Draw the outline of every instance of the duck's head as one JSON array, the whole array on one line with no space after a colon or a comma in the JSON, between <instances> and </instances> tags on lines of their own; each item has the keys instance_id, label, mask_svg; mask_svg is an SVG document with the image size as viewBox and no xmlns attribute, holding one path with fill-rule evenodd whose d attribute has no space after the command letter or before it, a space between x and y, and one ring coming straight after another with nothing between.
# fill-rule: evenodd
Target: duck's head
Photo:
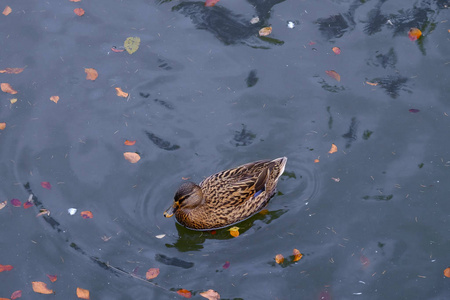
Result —
<instances>
[{"instance_id":1,"label":"duck's head","mask_svg":"<svg viewBox=\"0 0 450 300\"><path fill-rule=\"evenodd\" d=\"M172 217L178 209L185 209L189 210L194 208L199 205L203 202L203 194L201 188L196 184L192 182L188 182L181 185L178 189L174 197L174 202L164 213L164 217L168 218Z\"/></svg>"}]
</instances>

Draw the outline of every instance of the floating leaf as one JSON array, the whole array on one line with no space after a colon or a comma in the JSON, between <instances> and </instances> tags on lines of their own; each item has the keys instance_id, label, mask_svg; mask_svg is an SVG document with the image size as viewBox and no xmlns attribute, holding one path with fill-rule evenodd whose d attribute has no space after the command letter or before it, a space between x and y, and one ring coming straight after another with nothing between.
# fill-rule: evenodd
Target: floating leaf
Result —
<instances>
[{"instance_id":1,"label":"floating leaf","mask_svg":"<svg viewBox=\"0 0 450 300\"><path fill-rule=\"evenodd\" d=\"M125 152L124 154L124 158L130 162L132 163L136 163L141 159L139 154L132 152Z\"/></svg>"},{"instance_id":2,"label":"floating leaf","mask_svg":"<svg viewBox=\"0 0 450 300\"><path fill-rule=\"evenodd\" d=\"M185 297L186 298L191 298L192 296L191 292L185 289L181 289L176 292L181 296Z\"/></svg>"},{"instance_id":3,"label":"floating leaf","mask_svg":"<svg viewBox=\"0 0 450 300\"><path fill-rule=\"evenodd\" d=\"M315 158L317 159L314 159L314 163L319 163L320 162L319 158Z\"/></svg>"},{"instance_id":4,"label":"floating leaf","mask_svg":"<svg viewBox=\"0 0 450 300\"><path fill-rule=\"evenodd\" d=\"M50 99L52 101L55 103L58 103L59 99L60 99L59 96L51 96Z\"/></svg>"},{"instance_id":5,"label":"floating leaf","mask_svg":"<svg viewBox=\"0 0 450 300\"><path fill-rule=\"evenodd\" d=\"M446 277L450 277L450 268L446 268L444 271L444 276Z\"/></svg>"},{"instance_id":6,"label":"floating leaf","mask_svg":"<svg viewBox=\"0 0 450 300\"><path fill-rule=\"evenodd\" d=\"M16 207L21 207L22 204L20 200L18 199L11 199L11 201L10 201L13 206Z\"/></svg>"},{"instance_id":7,"label":"floating leaf","mask_svg":"<svg viewBox=\"0 0 450 300\"><path fill-rule=\"evenodd\" d=\"M32 282L32 287L34 292L44 294L52 294L54 293L53 290L51 290L47 288L47 284L43 282L35 281L37 282Z\"/></svg>"},{"instance_id":8,"label":"floating leaf","mask_svg":"<svg viewBox=\"0 0 450 300\"><path fill-rule=\"evenodd\" d=\"M167 235L165 234L162 234L154 236L159 239L161 239L165 237Z\"/></svg>"},{"instance_id":9,"label":"floating leaf","mask_svg":"<svg viewBox=\"0 0 450 300\"><path fill-rule=\"evenodd\" d=\"M83 16L85 13L85 11L81 8L75 8L74 11L75 14L79 16Z\"/></svg>"},{"instance_id":10,"label":"floating leaf","mask_svg":"<svg viewBox=\"0 0 450 300\"><path fill-rule=\"evenodd\" d=\"M35 204L31 201L25 201L23 205L24 209L27 209L33 206Z\"/></svg>"},{"instance_id":11,"label":"floating leaf","mask_svg":"<svg viewBox=\"0 0 450 300\"><path fill-rule=\"evenodd\" d=\"M46 189L51 190L51 184L48 182L41 182L41 186Z\"/></svg>"},{"instance_id":12,"label":"floating leaf","mask_svg":"<svg viewBox=\"0 0 450 300\"><path fill-rule=\"evenodd\" d=\"M85 299L90 299L89 296L89 290L84 289L77 287L77 289L76 293L78 298Z\"/></svg>"},{"instance_id":13,"label":"floating leaf","mask_svg":"<svg viewBox=\"0 0 450 300\"><path fill-rule=\"evenodd\" d=\"M4 208L7 204L7 201L6 200L2 202L0 202L0 210Z\"/></svg>"},{"instance_id":14,"label":"floating leaf","mask_svg":"<svg viewBox=\"0 0 450 300\"><path fill-rule=\"evenodd\" d=\"M332 144L331 148L328 153L331 154L337 152L337 146L334 144Z\"/></svg>"},{"instance_id":15,"label":"floating leaf","mask_svg":"<svg viewBox=\"0 0 450 300\"><path fill-rule=\"evenodd\" d=\"M39 216L45 215L50 216L50 211L46 209L40 209L40 213L35 216L37 217L41 217Z\"/></svg>"},{"instance_id":16,"label":"floating leaf","mask_svg":"<svg viewBox=\"0 0 450 300\"><path fill-rule=\"evenodd\" d=\"M124 52L125 50L125 49L121 47L119 48L118 48L114 46L112 47L111 48L112 51L117 53Z\"/></svg>"},{"instance_id":17,"label":"floating leaf","mask_svg":"<svg viewBox=\"0 0 450 300\"><path fill-rule=\"evenodd\" d=\"M117 96L127 98L129 94L125 92L122 91L120 87L116 87L115 90L116 88L116 92Z\"/></svg>"},{"instance_id":18,"label":"floating leaf","mask_svg":"<svg viewBox=\"0 0 450 300\"><path fill-rule=\"evenodd\" d=\"M47 276L50 280L51 282L55 282L57 280L57 276L55 275L51 275L47 274Z\"/></svg>"},{"instance_id":19,"label":"floating leaf","mask_svg":"<svg viewBox=\"0 0 450 300\"><path fill-rule=\"evenodd\" d=\"M224 265L221 267L224 269L228 269L230 265L230 262L228 261L226 261Z\"/></svg>"},{"instance_id":20,"label":"floating leaf","mask_svg":"<svg viewBox=\"0 0 450 300\"><path fill-rule=\"evenodd\" d=\"M298 249L294 249L293 252L294 257L293 260L294 262L299 261L302 257L303 256Z\"/></svg>"},{"instance_id":21,"label":"floating leaf","mask_svg":"<svg viewBox=\"0 0 450 300\"><path fill-rule=\"evenodd\" d=\"M239 235L239 227L235 226L234 226L229 229L230 233L233 237L238 237Z\"/></svg>"},{"instance_id":22,"label":"floating leaf","mask_svg":"<svg viewBox=\"0 0 450 300\"><path fill-rule=\"evenodd\" d=\"M275 258L276 263L281 264L284 262L284 256L281 254L277 254Z\"/></svg>"},{"instance_id":23,"label":"floating leaf","mask_svg":"<svg viewBox=\"0 0 450 300\"><path fill-rule=\"evenodd\" d=\"M3 122L1 123L0 124L0 130L4 130L6 128L6 124L7 123Z\"/></svg>"},{"instance_id":24,"label":"floating leaf","mask_svg":"<svg viewBox=\"0 0 450 300\"><path fill-rule=\"evenodd\" d=\"M22 295L22 291L20 290L16 290L18 291L13 292L11 296L11 299L13 300L21 297Z\"/></svg>"},{"instance_id":25,"label":"floating leaf","mask_svg":"<svg viewBox=\"0 0 450 300\"><path fill-rule=\"evenodd\" d=\"M339 47L333 47L332 50L335 54L339 55L341 52L341 51Z\"/></svg>"},{"instance_id":26,"label":"floating leaf","mask_svg":"<svg viewBox=\"0 0 450 300\"><path fill-rule=\"evenodd\" d=\"M25 69L23 68L7 68L3 70L0 70L0 73L14 74L18 74L22 72Z\"/></svg>"},{"instance_id":27,"label":"floating leaf","mask_svg":"<svg viewBox=\"0 0 450 300\"><path fill-rule=\"evenodd\" d=\"M69 0L72 2L80 2L82 0Z\"/></svg>"},{"instance_id":28,"label":"floating leaf","mask_svg":"<svg viewBox=\"0 0 450 300\"><path fill-rule=\"evenodd\" d=\"M205 2L205 6L207 7L211 7L215 5L216 3L220 1L221 0L206 0Z\"/></svg>"},{"instance_id":29,"label":"floating leaf","mask_svg":"<svg viewBox=\"0 0 450 300\"><path fill-rule=\"evenodd\" d=\"M203 297L208 299L209 300L216 300L220 299L220 295L215 291L211 289L207 290L209 291L202 292L199 294Z\"/></svg>"},{"instance_id":30,"label":"floating leaf","mask_svg":"<svg viewBox=\"0 0 450 300\"><path fill-rule=\"evenodd\" d=\"M77 210L76 208L69 208L68 211L69 215L73 215L76 214Z\"/></svg>"},{"instance_id":31,"label":"floating leaf","mask_svg":"<svg viewBox=\"0 0 450 300\"><path fill-rule=\"evenodd\" d=\"M422 36L422 32L417 28L411 28L408 33L408 36L411 41L415 41Z\"/></svg>"},{"instance_id":32,"label":"floating leaf","mask_svg":"<svg viewBox=\"0 0 450 300\"><path fill-rule=\"evenodd\" d=\"M130 146L134 145L136 142L135 140L133 141L126 140L124 143L125 145Z\"/></svg>"},{"instance_id":33,"label":"floating leaf","mask_svg":"<svg viewBox=\"0 0 450 300\"><path fill-rule=\"evenodd\" d=\"M372 86L377 86L378 84L376 81L375 83L373 82L366 81L365 83Z\"/></svg>"},{"instance_id":34,"label":"floating leaf","mask_svg":"<svg viewBox=\"0 0 450 300\"><path fill-rule=\"evenodd\" d=\"M272 27L265 27L259 30L259 36L269 36L267 35L271 34L272 30Z\"/></svg>"},{"instance_id":35,"label":"floating leaf","mask_svg":"<svg viewBox=\"0 0 450 300\"><path fill-rule=\"evenodd\" d=\"M1 265L0 263L0 272L6 271L10 271L14 268L13 267L12 265Z\"/></svg>"},{"instance_id":36,"label":"floating leaf","mask_svg":"<svg viewBox=\"0 0 450 300\"><path fill-rule=\"evenodd\" d=\"M3 92L13 94L17 94L17 91L13 89L9 83L1 83L0 87Z\"/></svg>"},{"instance_id":37,"label":"floating leaf","mask_svg":"<svg viewBox=\"0 0 450 300\"><path fill-rule=\"evenodd\" d=\"M332 70L329 70L325 71L326 74L339 82L340 80L340 76L336 71Z\"/></svg>"},{"instance_id":38,"label":"floating leaf","mask_svg":"<svg viewBox=\"0 0 450 300\"><path fill-rule=\"evenodd\" d=\"M150 268L146 273L146 279L149 280L156 278L159 274L160 272L159 268Z\"/></svg>"},{"instance_id":39,"label":"floating leaf","mask_svg":"<svg viewBox=\"0 0 450 300\"><path fill-rule=\"evenodd\" d=\"M10 103L13 104L17 102L17 98L12 98L11 100L10 98Z\"/></svg>"},{"instance_id":40,"label":"floating leaf","mask_svg":"<svg viewBox=\"0 0 450 300\"><path fill-rule=\"evenodd\" d=\"M417 109L409 109L409 112L413 113L417 113L421 110Z\"/></svg>"},{"instance_id":41,"label":"floating leaf","mask_svg":"<svg viewBox=\"0 0 450 300\"><path fill-rule=\"evenodd\" d=\"M87 74L86 78L87 80L91 80L93 81L97 79L98 77L98 73L95 69L91 68L85 68L85 73Z\"/></svg>"},{"instance_id":42,"label":"floating leaf","mask_svg":"<svg viewBox=\"0 0 450 300\"><path fill-rule=\"evenodd\" d=\"M125 40L124 45L125 48L129 54L132 54L138 50L140 43L140 38L138 37L129 37Z\"/></svg>"},{"instance_id":43,"label":"floating leaf","mask_svg":"<svg viewBox=\"0 0 450 300\"><path fill-rule=\"evenodd\" d=\"M91 211L83 211L80 213L83 218L85 219L89 219L93 218L93 215Z\"/></svg>"},{"instance_id":44,"label":"floating leaf","mask_svg":"<svg viewBox=\"0 0 450 300\"><path fill-rule=\"evenodd\" d=\"M259 17L255 16L257 17L253 17L250 21L251 24L255 24L259 22L260 21Z\"/></svg>"},{"instance_id":45,"label":"floating leaf","mask_svg":"<svg viewBox=\"0 0 450 300\"><path fill-rule=\"evenodd\" d=\"M6 6L2 13L2 14L6 16L10 14L12 11L12 9L8 6Z\"/></svg>"}]
</instances>

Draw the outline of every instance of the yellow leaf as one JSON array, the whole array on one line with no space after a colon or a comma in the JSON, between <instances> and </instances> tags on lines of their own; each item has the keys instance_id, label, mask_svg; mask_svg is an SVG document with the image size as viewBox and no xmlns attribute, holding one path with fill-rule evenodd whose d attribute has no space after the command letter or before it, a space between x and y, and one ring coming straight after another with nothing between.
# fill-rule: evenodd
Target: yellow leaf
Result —
<instances>
[{"instance_id":1,"label":"yellow leaf","mask_svg":"<svg viewBox=\"0 0 450 300\"><path fill-rule=\"evenodd\" d=\"M53 290L48 289L46 283L37 281L38 282L32 282L32 287L34 292L44 294L52 294L54 293Z\"/></svg>"},{"instance_id":2,"label":"yellow leaf","mask_svg":"<svg viewBox=\"0 0 450 300\"><path fill-rule=\"evenodd\" d=\"M139 154L132 152L125 152L124 154L124 158L130 162L132 163L136 163L141 159Z\"/></svg>"},{"instance_id":3,"label":"yellow leaf","mask_svg":"<svg viewBox=\"0 0 450 300\"><path fill-rule=\"evenodd\" d=\"M124 45L124 47L129 54L132 54L138 50L140 43L140 38L138 37L129 37L125 40Z\"/></svg>"},{"instance_id":4,"label":"yellow leaf","mask_svg":"<svg viewBox=\"0 0 450 300\"><path fill-rule=\"evenodd\" d=\"M302 257L303 256L298 249L294 249L293 252L294 257L293 261L295 262L300 260Z\"/></svg>"},{"instance_id":5,"label":"yellow leaf","mask_svg":"<svg viewBox=\"0 0 450 300\"><path fill-rule=\"evenodd\" d=\"M270 34L271 34L272 30L272 27L265 27L259 30L259 35L262 36L266 36Z\"/></svg>"},{"instance_id":6,"label":"yellow leaf","mask_svg":"<svg viewBox=\"0 0 450 300\"><path fill-rule=\"evenodd\" d=\"M284 262L284 258L282 254L277 254L275 258L276 263L281 264Z\"/></svg>"},{"instance_id":7,"label":"yellow leaf","mask_svg":"<svg viewBox=\"0 0 450 300\"><path fill-rule=\"evenodd\" d=\"M6 16L10 14L12 11L12 9L8 6L7 5L2 13L2 14Z\"/></svg>"},{"instance_id":8,"label":"yellow leaf","mask_svg":"<svg viewBox=\"0 0 450 300\"><path fill-rule=\"evenodd\" d=\"M209 291L202 292L199 294L203 297L208 299L209 300L218 300L220 299L220 295L215 291L211 289L207 290Z\"/></svg>"},{"instance_id":9,"label":"yellow leaf","mask_svg":"<svg viewBox=\"0 0 450 300\"><path fill-rule=\"evenodd\" d=\"M77 287L77 292L76 290L77 296L78 298L85 299L90 299L89 294L89 290L84 289Z\"/></svg>"},{"instance_id":10,"label":"yellow leaf","mask_svg":"<svg viewBox=\"0 0 450 300\"><path fill-rule=\"evenodd\" d=\"M128 93L122 91L120 87L116 87L115 89L116 89L117 96L126 98L128 97Z\"/></svg>"},{"instance_id":11,"label":"yellow leaf","mask_svg":"<svg viewBox=\"0 0 450 300\"><path fill-rule=\"evenodd\" d=\"M16 103L18 99L16 98L12 98L14 99L10 99L10 103L12 104Z\"/></svg>"},{"instance_id":12,"label":"yellow leaf","mask_svg":"<svg viewBox=\"0 0 450 300\"><path fill-rule=\"evenodd\" d=\"M230 233L233 237L238 237L239 235L239 227L235 226L234 226L229 229Z\"/></svg>"},{"instance_id":13,"label":"yellow leaf","mask_svg":"<svg viewBox=\"0 0 450 300\"><path fill-rule=\"evenodd\" d=\"M55 103L58 103L59 99L59 96L51 96L50 99L52 101Z\"/></svg>"},{"instance_id":14,"label":"yellow leaf","mask_svg":"<svg viewBox=\"0 0 450 300\"><path fill-rule=\"evenodd\" d=\"M331 148L328 153L331 154L337 152L337 146L334 144L332 144Z\"/></svg>"}]
</instances>

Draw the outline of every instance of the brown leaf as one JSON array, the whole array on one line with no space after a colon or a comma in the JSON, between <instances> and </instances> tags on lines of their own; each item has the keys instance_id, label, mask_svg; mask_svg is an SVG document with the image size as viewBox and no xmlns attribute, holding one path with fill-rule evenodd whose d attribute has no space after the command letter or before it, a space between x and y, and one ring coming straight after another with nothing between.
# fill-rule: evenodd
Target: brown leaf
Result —
<instances>
[{"instance_id":1,"label":"brown leaf","mask_svg":"<svg viewBox=\"0 0 450 300\"><path fill-rule=\"evenodd\" d=\"M293 252L294 257L293 260L294 262L299 261L302 257L303 256L298 249L294 249Z\"/></svg>"},{"instance_id":2,"label":"brown leaf","mask_svg":"<svg viewBox=\"0 0 450 300\"><path fill-rule=\"evenodd\" d=\"M9 265L1 265L0 263L0 272L7 271L9 271L13 269L13 266Z\"/></svg>"},{"instance_id":3,"label":"brown leaf","mask_svg":"<svg viewBox=\"0 0 450 300\"><path fill-rule=\"evenodd\" d=\"M129 94L125 92L122 91L120 87L116 87L115 89L116 89L117 96L118 96L122 97L127 98Z\"/></svg>"},{"instance_id":4,"label":"brown leaf","mask_svg":"<svg viewBox=\"0 0 450 300\"><path fill-rule=\"evenodd\" d=\"M25 69L23 68L7 68L3 70L0 70L0 73L14 74L18 74L22 72Z\"/></svg>"},{"instance_id":5,"label":"brown leaf","mask_svg":"<svg viewBox=\"0 0 450 300\"><path fill-rule=\"evenodd\" d=\"M2 13L2 14L6 16L10 14L12 11L12 9L8 6L6 6Z\"/></svg>"},{"instance_id":6,"label":"brown leaf","mask_svg":"<svg viewBox=\"0 0 450 300\"><path fill-rule=\"evenodd\" d=\"M422 36L422 32L417 28L411 28L408 33L408 36L411 41L415 41Z\"/></svg>"},{"instance_id":7,"label":"brown leaf","mask_svg":"<svg viewBox=\"0 0 450 300\"><path fill-rule=\"evenodd\" d=\"M215 291L211 289L207 290L209 291L202 292L199 294L203 297L208 299L209 300L218 300L220 299L220 295Z\"/></svg>"},{"instance_id":8,"label":"brown leaf","mask_svg":"<svg viewBox=\"0 0 450 300\"><path fill-rule=\"evenodd\" d=\"M446 268L444 271L444 276L446 277L450 277L450 268Z\"/></svg>"},{"instance_id":9,"label":"brown leaf","mask_svg":"<svg viewBox=\"0 0 450 300\"><path fill-rule=\"evenodd\" d=\"M132 152L125 152L124 154L124 158L130 162L131 163L136 163L141 159L139 154Z\"/></svg>"},{"instance_id":10,"label":"brown leaf","mask_svg":"<svg viewBox=\"0 0 450 300\"><path fill-rule=\"evenodd\" d=\"M35 281L36 282L32 282L32 287L34 292L44 294L52 294L54 293L53 290L47 288L47 284L43 282Z\"/></svg>"},{"instance_id":11,"label":"brown leaf","mask_svg":"<svg viewBox=\"0 0 450 300\"><path fill-rule=\"evenodd\" d=\"M97 79L98 77L98 73L95 69L91 68L85 68L85 73L87 74L86 78L87 80L91 80L93 81Z\"/></svg>"},{"instance_id":12,"label":"brown leaf","mask_svg":"<svg viewBox=\"0 0 450 300\"><path fill-rule=\"evenodd\" d=\"M207 7L211 7L215 5L216 3L220 1L221 0L206 0L205 2L205 6Z\"/></svg>"},{"instance_id":13,"label":"brown leaf","mask_svg":"<svg viewBox=\"0 0 450 300\"><path fill-rule=\"evenodd\" d=\"M11 296L11 299L13 300L21 297L22 295L22 291L20 290L16 290L18 291L13 292Z\"/></svg>"},{"instance_id":14,"label":"brown leaf","mask_svg":"<svg viewBox=\"0 0 450 300\"><path fill-rule=\"evenodd\" d=\"M51 96L50 99L52 101L55 103L58 103L59 99L59 96Z\"/></svg>"},{"instance_id":15,"label":"brown leaf","mask_svg":"<svg viewBox=\"0 0 450 300\"><path fill-rule=\"evenodd\" d=\"M159 274L160 272L159 268L150 268L146 273L146 279L149 280L156 278Z\"/></svg>"},{"instance_id":16,"label":"brown leaf","mask_svg":"<svg viewBox=\"0 0 450 300\"><path fill-rule=\"evenodd\" d=\"M1 123L0 124L0 130L4 130L6 128L6 124L7 123L3 122Z\"/></svg>"},{"instance_id":17,"label":"brown leaf","mask_svg":"<svg viewBox=\"0 0 450 300\"><path fill-rule=\"evenodd\" d=\"M83 16L85 12L82 8L75 8L74 11L75 14L79 16Z\"/></svg>"},{"instance_id":18,"label":"brown leaf","mask_svg":"<svg viewBox=\"0 0 450 300\"><path fill-rule=\"evenodd\" d=\"M275 258L276 263L281 264L284 262L284 256L281 254L277 254Z\"/></svg>"},{"instance_id":19,"label":"brown leaf","mask_svg":"<svg viewBox=\"0 0 450 300\"><path fill-rule=\"evenodd\" d=\"M340 80L340 76L336 71L332 70L328 70L326 71L325 71L327 75L331 77L339 82Z\"/></svg>"},{"instance_id":20,"label":"brown leaf","mask_svg":"<svg viewBox=\"0 0 450 300\"><path fill-rule=\"evenodd\" d=\"M91 211L83 211L80 213L83 218L85 219L89 219L93 218L93 215Z\"/></svg>"},{"instance_id":21,"label":"brown leaf","mask_svg":"<svg viewBox=\"0 0 450 300\"><path fill-rule=\"evenodd\" d=\"M78 298L85 299L90 299L89 294L89 290L84 289L77 287L77 292L76 290L77 296Z\"/></svg>"},{"instance_id":22,"label":"brown leaf","mask_svg":"<svg viewBox=\"0 0 450 300\"><path fill-rule=\"evenodd\" d=\"M185 297L186 298L191 298L192 296L191 292L185 289L181 289L176 292L181 296Z\"/></svg>"},{"instance_id":23,"label":"brown leaf","mask_svg":"<svg viewBox=\"0 0 450 300\"><path fill-rule=\"evenodd\" d=\"M265 27L259 30L259 36L267 36L267 35L271 34L272 30L272 27Z\"/></svg>"},{"instance_id":24,"label":"brown leaf","mask_svg":"<svg viewBox=\"0 0 450 300\"><path fill-rule=\"evenodd\" d=\"M3 92L13 94L17 94L17 91L13 89L9 83L1 83L0 87Z\"/></svg>"},{"instance_id":25,"label":"brown leaf","mask_svg":"<svg viewBox=\"0 0 450 300\"><path fill-rule=\"evenodd\" d=\"M337 152L337 146L334 144L332 144L331 148L328 153L331 154Z\"/></svg>"}]
</instances>

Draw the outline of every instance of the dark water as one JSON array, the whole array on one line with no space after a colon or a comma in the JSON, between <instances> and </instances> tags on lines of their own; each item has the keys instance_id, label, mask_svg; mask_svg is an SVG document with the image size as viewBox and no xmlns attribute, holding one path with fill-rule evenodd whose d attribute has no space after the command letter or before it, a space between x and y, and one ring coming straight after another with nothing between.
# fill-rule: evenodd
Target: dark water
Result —
<instances>
[{"instance_id":1,"label":"dark water","mask_svg":"<svg viewBox=\"0 0 450 300\"><path fill-rule=\"evenodd\" d=\"M450 264L449 220L450 142L449 70L450 58L448 1L285 1L277 0L220 1L214 8L206 8L203 2L167 1L35 1L9 2L13 12L9 16L0 15L0 69L27 66L21 74L0 74L1 82L10 83L18 95L1 93L0 123L7 122L0 134L1 175L0 200L9 202L0 212L0 265L13 265L13 270L0 273L0 297L8 298L18 289L26 299L44 298L32 291L31 281L44 281L59 299L75 299L77 286L91 291L91 299L183 299L175 291L187 288L197 300L203 290L214 289L225 299L448 299L450 282L442 273ZM270 201L267 214L259 214L239 225L241 235L233 239L225 228L215 234L189 231L162 216L183 177L197 182L215 172L254 160L287 156L289 160L278 187L280 193ZM121 47L126 37L141 37L140 48L133 54L112 52L111 47ZM16 198L25 203L31 192L36 205L27 209L12 206L9 200ZM424 37L412 43L406 34L412 26L421 29ZM149 268L160 268L160 275L149 283L141 279ZM122 157L125 151L138 152L142 160L132 165ZM84 68L95 68L100 75L96 81L85 80ZM289 257L295 247L305 255L302 260L293 264ZM257 36L260 27L273 26L272 34L263 38ZM116 96L115 86L131 94L128 99ZM273 261L276 254L283 254L287 261L281 266ZM325 73L331 69L341 75L340 83ZM93 219L81 219L80 211L92 211ZM50 216L36 217L42 207L50 210ZM80 6L87 12L80 18L72 10ZM337 153L327 154L333 142L339 148ZM55 94L61 97L57 105L48 99ZM52 284L45 274L57 275L58 280ZM124 146L124 140L137 140L134 146ZM79 209L74 217L66 213L69 208ZM43 188L40 182L51 182L51 190ZM334 46L341 48L340 56L331 51ZM257 15L260 23L249 23Z\"/></svg>"}]
</instances>

